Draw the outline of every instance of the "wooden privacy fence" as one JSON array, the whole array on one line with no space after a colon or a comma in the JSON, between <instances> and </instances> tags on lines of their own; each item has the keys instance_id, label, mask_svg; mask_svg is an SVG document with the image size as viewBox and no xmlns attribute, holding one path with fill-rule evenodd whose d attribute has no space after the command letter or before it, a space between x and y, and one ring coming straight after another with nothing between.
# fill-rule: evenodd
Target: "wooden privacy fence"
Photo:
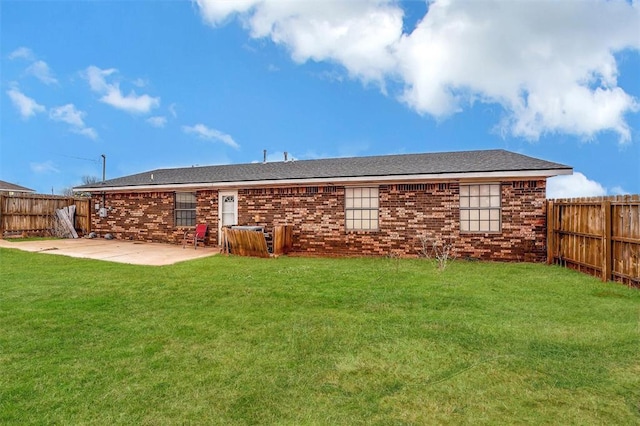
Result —
<instances>
[{"instance_id":1,"label":"wooden privacy fence","mask_svg":"<svg viewBox=\"0 0 640 426\"><path fill-rule=\"evenodd\" d=\"M88 233L91 229L91 221L90 198L78 198L48 195L32 194L4 195L0 194L0 237L15 235L46 235L51 233L54 226L54 218L56 210L73 205L76 206L74 227L84 233Z\"/></svg>"},{"instance_id":2,"label":"wooden privacy fence","mask_svg":"<svg viewBox=\"0 0 640 426\"><path fill-rule=\"evenodd\" d=\"M244 256L267 257L279 255L286 254L292 249L292 243L293 227L290 225L279 225L274 227L272 242L272 253L270 253L266 237L263 231L257 230L236 229L227 227L223 228L223 245L226 253L231 252L238 255Z\"/></svg>"},{"instance_id":3,"label":"wooden privacy fence","mask_svg":"<svg viewBox=\"0 0 640 426\"><path fill-rule=\"evenodd\" d=\"M289 225L279 225L274 227L273 236L273 254L276 255L287 254L292 250L293 242L293 226Z\"/></svg>"},{"instance_id":4,"label":"wooden privacy fence","mask_svg":"<svg viewBox=\"0 0 640 426\"><path fill-rule=\"evenodd\" d=\"M600 277L604 281L612 280L622 282L640 288L640 195L548 200L547 205L547 263L555 263Z\"/></svg>"},{"instance_id":5,"label":"wooden privacy fence","mask_svg":"<svg viewBox=\"0 0 640 426\"><path fill-rule=\"evenodd\" d=\"M230 252L237 255L244 256L264 257L266 258L270 257L265 236L263 231L257 231L223 228L224 238L225 252Z\"/></svg>"}]
</instances>

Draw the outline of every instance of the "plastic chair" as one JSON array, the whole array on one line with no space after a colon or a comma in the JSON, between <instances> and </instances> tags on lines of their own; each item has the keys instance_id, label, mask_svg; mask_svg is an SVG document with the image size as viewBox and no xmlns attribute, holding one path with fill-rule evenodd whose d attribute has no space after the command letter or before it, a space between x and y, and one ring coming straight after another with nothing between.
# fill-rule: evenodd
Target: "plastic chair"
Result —
<instances>
[{"instance_id":1,"label":"plastic chair","mask_svg":"<svg viewBox=\"0 0 640 426\"><path fill-rule=\"evenodd\" d=\"M198 224L193 231L189 230L184 233L183 240L183 250L188 242L189 244L193 243L195 249L197 249L198 242L201 242L204 246L206 239L205 240L208 227L206 224Z\"/></svg>"}]
</instances>

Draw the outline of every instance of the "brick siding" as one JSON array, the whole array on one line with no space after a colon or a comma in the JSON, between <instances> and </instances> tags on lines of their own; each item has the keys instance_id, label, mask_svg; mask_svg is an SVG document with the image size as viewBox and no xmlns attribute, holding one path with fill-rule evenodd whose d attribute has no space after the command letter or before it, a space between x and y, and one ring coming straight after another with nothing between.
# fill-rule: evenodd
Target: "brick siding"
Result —
<instances>
[{"instance_id":1,"label":"brick siding","mask_svg":"<svg viewBox=\"0 0 640 426\"><path fill-rule=\"evenodd\" d=\"M238 190L238 224L263 226L269 231L276 225L293 224L294 253L311 255L360 255L383 256L393 254L408 256L416 256L421 246L418 236L425 234L452 243L457 257L507 261L543 261L546 254L545 180L531 181L506 181L501 183L502 199L502 231L497 233L461 233L459 219L459 186L458 182L379 185L379 229L374 231L345 231L345 191L343 186L256 188ZM107 218L99 218L96 212L93 216L93 229L100 234L111 232L117 239L181 243L185 228L174 228L173 192L106 194L106 205L111 208ZM209 224L208 244L215 245L218 240L218 190L197 191L196 222ZM94 202L101 202L101 196L94 196Z\"/></svg>"},{"instance_id":2,"label":"brick siding","mask_svg":"<svg viewBox=\"0 0 640 426\"><path fill-rule=\"evenodd\" d=\"M100 218L96 210L92 215L92 230L102 236L110 232L116 239L151 242L160 242L181 244L183 240L185 231L192 229L187 227L174 227L174 192L155 192L151 193L122 193L106 194L105 201L108 211L107 218ZM196 213L199 222L217 225L217 191L200 191L197 198ZM209 232L206 243L210 245L217 245L217 233ZM93 195L92 203L102 204L102 195Z\"/></svg>"}]
</instances>

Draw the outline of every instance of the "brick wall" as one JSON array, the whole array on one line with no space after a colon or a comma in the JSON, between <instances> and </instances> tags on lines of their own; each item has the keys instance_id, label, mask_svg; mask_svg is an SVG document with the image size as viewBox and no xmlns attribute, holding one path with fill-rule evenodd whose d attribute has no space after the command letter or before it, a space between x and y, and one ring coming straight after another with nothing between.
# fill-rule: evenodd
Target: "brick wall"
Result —
<instances>
[{"instance_id":1,"label":"brick wall","mask_svg":"<svg viewBox=\"0 0 640 426\"><path fill-rule=\"evenodd\" d=\"M238 223L244 225L260 225L271 231L274 225L291 224L294 230L294 252L321 255L416 255L420 246L419 235L429 234L438 239L449 241L455 246L456 256L509 261L541 261L546 257L545 181L507 181L502 183L502 233L459 233L459 183L396 184L379 186L380 211L380 228L376 231L344 232L344 186L240 189L238 193ZM112 232L116 238L181 243L184 230L173 226L173 192L107 194L107 206L112 208L107 218L101 219L94 214L93 230L101 234ZM197 192L197 221L209 224L209 244L217 245L218 207L217 190ZM99 202L102 197L96 197L93 202Z\"/></svg>"},{"instance_id":2,"label":"brick wall","mask_svg":"<svg viewBox=\"0 0 640 426\"><path fill-rule=\"evenodd\" d=\"M100 218L95 210L92 215L92 230L101 236L111 232L116 239L153 242L165 242L178 244L182 243L185 231L192 228L174 227L174 192L153 192L151 193L124 193L106 194L105 203L109 210L107 218ZM212 245L217 245L217 216L218 212L217 191L198 191L196 210L197 221L209 224L209 230L207 244ZM93 195L92 202L102 204L102 195ZM211 229L211 225L215 222L215 229Z\"/></svg>"},{"instance_id":3,"label":"brick wall","mask_svg":"<svg viewBox=\"0 0 640 426\"><path fill-rule=\"evenodd\" d=\"M416 255L421 246L418 236L428 234L438 239L451 242L455 247L457 256L508 261L541 261L545 259L546 241L545 180L531 182L527 181L502 182L502 233L459 233L459 185L454 183L384 185L379 187L380 207L380 230L344 232L344 187L312 187L245 190L239 192L239 223L264 226L269 229L273 225L292 224L294 231L294 252L341 255Z\"/></svg>"},{"instance_id":4,"label":"brick wall","mask_svg":"<svg viewBox=\"0 0 640 426\"><path fill-rule=\"evenodd\" d=\"M540 181L510 181L502 183L502 232L495 234L460 234L461 239L456 245L458 253L463 256L486 259L513 261L546 261L546 180Z\"/></svg>"}]
</instances>

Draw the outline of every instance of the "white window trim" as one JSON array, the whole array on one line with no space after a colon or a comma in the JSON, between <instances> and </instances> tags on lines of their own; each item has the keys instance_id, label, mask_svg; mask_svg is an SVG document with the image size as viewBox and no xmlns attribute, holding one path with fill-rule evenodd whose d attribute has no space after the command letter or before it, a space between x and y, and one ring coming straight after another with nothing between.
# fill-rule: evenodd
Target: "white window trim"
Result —
<instances>
[{"instance_id":1,"label":"white window trim","mask_svg":"<svg viewBox=\"0 0 640 426\"><path fill-rule=\"evenodd\" d=\"M480 234L489 233L498 234L502 232L502 186L500 182L469 182L459 184L459 209L460 233L469 234ZM481 195L481 186L498 186L498 194L491 194L491 189L489 189L489 195ZM478 187L478 195L473 196L478 198L478 205L471 205L471 187ZM491 229L491 222L497 221L497 230L485 229L480 228L483 222L487 222ZM489 206L482 206L482 197L489 198ZM469 187L469 196L463 196L463 187ZM477 220L479 229L471 229L471 224ZM489 212L489 219L484 219L481 218L483 212ZM463 207L463 198L469 198L469 205ZM492 205L491 199L497 196L498 205ZM496 219L491 218L491 211L498 211ZM471 218L472 212L478 212L478 218ZM463 212L467 212L467 218L463 218L464 214ZM465 221L467 225L467 230L464 225Z\"/></svg>"},{"instance_id":2,"label":"white window trim","mask_svg":"<svg viewBox=\"0 0 640 426\"><path fill-rule=\"evenodd\" d=\"M380 198L379 187L367 185L368 186L349 186L345 187L344 199L345 201L345 209L344 224L346 232L375 232L380 230ZM376 191L376 197L375 198L370 195L364 198L361 195L358 199L351 195L351 202L355 205L349 206L349 192L364 189ZM361 218L355 219L348 218L350 212L357 212L362 212L366 211L370 212L375 211L376 218L372 219L369 212L369 217L365 219ZM369 221L368 222L370 226L373 221L377 226L368 228L360 227L349 228L349 221L351 220ZM355 206L357 199L360 203L365 199L369 200L369 206ZM375 200L375 207L370 206L371 200Z\"/></svg>"},{"instance_id":3,"label":"white window trim","mask_svg":"<svg viewBox=\"0 0 640 426\"><path fill-rule=\"evenodd\" d=\"M185 228L194 227L197 223L197 192L181 191L176 191L174 194L174 228ZM182 209L177 208L178 200L178 194L192 194L195 200L193 209ZM194 225L178 225L178 220L177 216L179 211L194 211L195 215L194 220Z\"/></svg>"}]
</instances>

